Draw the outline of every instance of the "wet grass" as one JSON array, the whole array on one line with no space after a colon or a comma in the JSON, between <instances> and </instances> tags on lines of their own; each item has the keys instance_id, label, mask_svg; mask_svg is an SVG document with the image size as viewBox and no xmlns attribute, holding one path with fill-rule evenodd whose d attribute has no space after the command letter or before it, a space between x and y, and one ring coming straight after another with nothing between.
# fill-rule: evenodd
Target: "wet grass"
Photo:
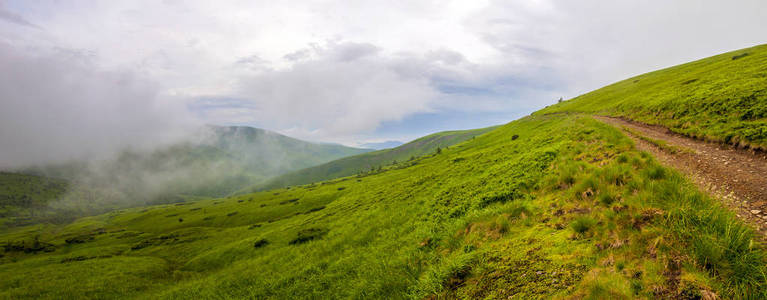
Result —
<instances>
[{"instance_id":1,"label":"wet grass","mask_svg":"<svg viewBox=\"0 0 767 300\"><path fill-rule=\"evenodd\" d=\"M10 229L0 234L0 242L10 246L0 249L0 297L17 298L321 298L519 298L580 297L589 299L622 298L665 298L714 294L722 298L765 298L765 250L754 241L754 233L719 204L699 192L680 175L659 165L649 154L636 151L630 139L619 130L587 117L559 115L523 118L466 143L418 159L415 165L387 168L371 176L343 178L327 182L239 196L199 201L184 206L164 205L117 211L64 225L40 225ZM51 251L19 252L12 245L52 247Z\"/></svg>"},{"instance_id":2,"label":"wet grass","mask_svg":"<svg viewBox=\"0 0 767 300\"><path fill-rule=\"evenodd\" d=\"M767 87L764 82L767 78L767 45L760 45L723 54L633 77L549 107L536 113L539 114L574 112L593 113L627 118L645 123L664 126L675 132L696 138L755 148L767 149Z\"/></svg>"}]
</instances>

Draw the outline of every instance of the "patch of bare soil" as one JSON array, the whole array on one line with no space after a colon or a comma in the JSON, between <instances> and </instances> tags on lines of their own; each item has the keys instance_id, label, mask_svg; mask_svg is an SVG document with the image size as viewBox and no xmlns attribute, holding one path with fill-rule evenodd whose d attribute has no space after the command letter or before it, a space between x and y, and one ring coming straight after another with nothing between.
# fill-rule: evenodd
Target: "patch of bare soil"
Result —
<instances>
[{"instance_id":1,"label":"patch of bare soil","mask_svg":"<svg viewBox=\"0 0 767 300\"><path fill-rule=\"evenodd\" d=\"M767 236L767 157L765 153L736 148L732 146L723 144L706 142L674 133L663 127L649 125L617 118L596 116L597 119L620 128L625 127L635 132L625 131L627 135L633 139L639 149L653 154L660 162L677 170L690 177L698 187L720 199L737 213L737 215L758 230L763 236ZM669 145L679 148L685 151L669 151L635 135L640 134L647 138L664 141Z\"/></svg>"}]
</instances>

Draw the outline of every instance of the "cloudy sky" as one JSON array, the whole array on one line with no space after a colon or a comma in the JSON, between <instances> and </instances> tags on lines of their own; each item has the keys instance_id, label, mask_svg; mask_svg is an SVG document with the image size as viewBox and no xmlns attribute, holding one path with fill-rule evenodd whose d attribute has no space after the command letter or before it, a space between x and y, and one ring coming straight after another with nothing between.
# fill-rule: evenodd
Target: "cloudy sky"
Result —
<instances>
[{"instance_id":1,"label":"cloudy sky","mask_svg":"<svg viewBox=\"0 0 767 300\"><path fill-rule=\"evenodd\" d=\"M63 153L70 156L130 145L135 147L171 137L195 124L250 125L308 140L348 144L393 140L407 140L440 130L474 128L508 122L556 101L559 97L570 98L629 76L723 52L767 42L767 2L762 0L596 1L341 1L73 1L0 0L0 122L1 160L22 158L36 160Z\"/></svg>"}]
</instances>

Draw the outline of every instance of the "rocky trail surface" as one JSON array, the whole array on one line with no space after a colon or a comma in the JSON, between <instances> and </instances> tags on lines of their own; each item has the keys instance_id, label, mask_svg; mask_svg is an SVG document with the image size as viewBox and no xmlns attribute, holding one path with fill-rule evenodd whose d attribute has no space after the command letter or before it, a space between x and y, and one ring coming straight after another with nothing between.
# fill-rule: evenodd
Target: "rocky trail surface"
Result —
<instances>
[{"instance_id":1,"label":"rocky trail surface","mask_svg":"<svg viewBox=\"0 0 767 300\"><path fill-rule=\"evenodd\" d=\"M663 127L644 124L617 118L596 116L597 119L615 126L623 131L636 142L637 147L641 150L650 152L662 163L675 169L690 177L698 187L719 198L736 212L738 216L750 224L767 238L767 154L743 149L738 149L733 146L702 141L674 133Z\"/></svg>"}]
</instances>

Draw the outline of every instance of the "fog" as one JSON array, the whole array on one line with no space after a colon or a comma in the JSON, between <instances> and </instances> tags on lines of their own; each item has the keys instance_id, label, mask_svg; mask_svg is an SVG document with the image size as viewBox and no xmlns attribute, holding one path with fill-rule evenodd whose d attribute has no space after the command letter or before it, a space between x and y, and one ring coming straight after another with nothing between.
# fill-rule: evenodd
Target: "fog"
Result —
<instances>
[{"instance_id":1,"label":"fog","mask_svg":"<svg viewBox=\"0 0 767 300\"><path fill-rule=\"evenodd\" d=\"M146 150L176 142L181 139L193 128L199 126L184 109L181 101L161 94L155 84L138 73L125 70L103 70L93 63L94 58L85 51L54 49L22 48L0 42L0 92L1 105L0 114L0 169L16 168L33 164L59 163L70 160L107 158L127 148Z\"/></svg>"}]
</instances>

